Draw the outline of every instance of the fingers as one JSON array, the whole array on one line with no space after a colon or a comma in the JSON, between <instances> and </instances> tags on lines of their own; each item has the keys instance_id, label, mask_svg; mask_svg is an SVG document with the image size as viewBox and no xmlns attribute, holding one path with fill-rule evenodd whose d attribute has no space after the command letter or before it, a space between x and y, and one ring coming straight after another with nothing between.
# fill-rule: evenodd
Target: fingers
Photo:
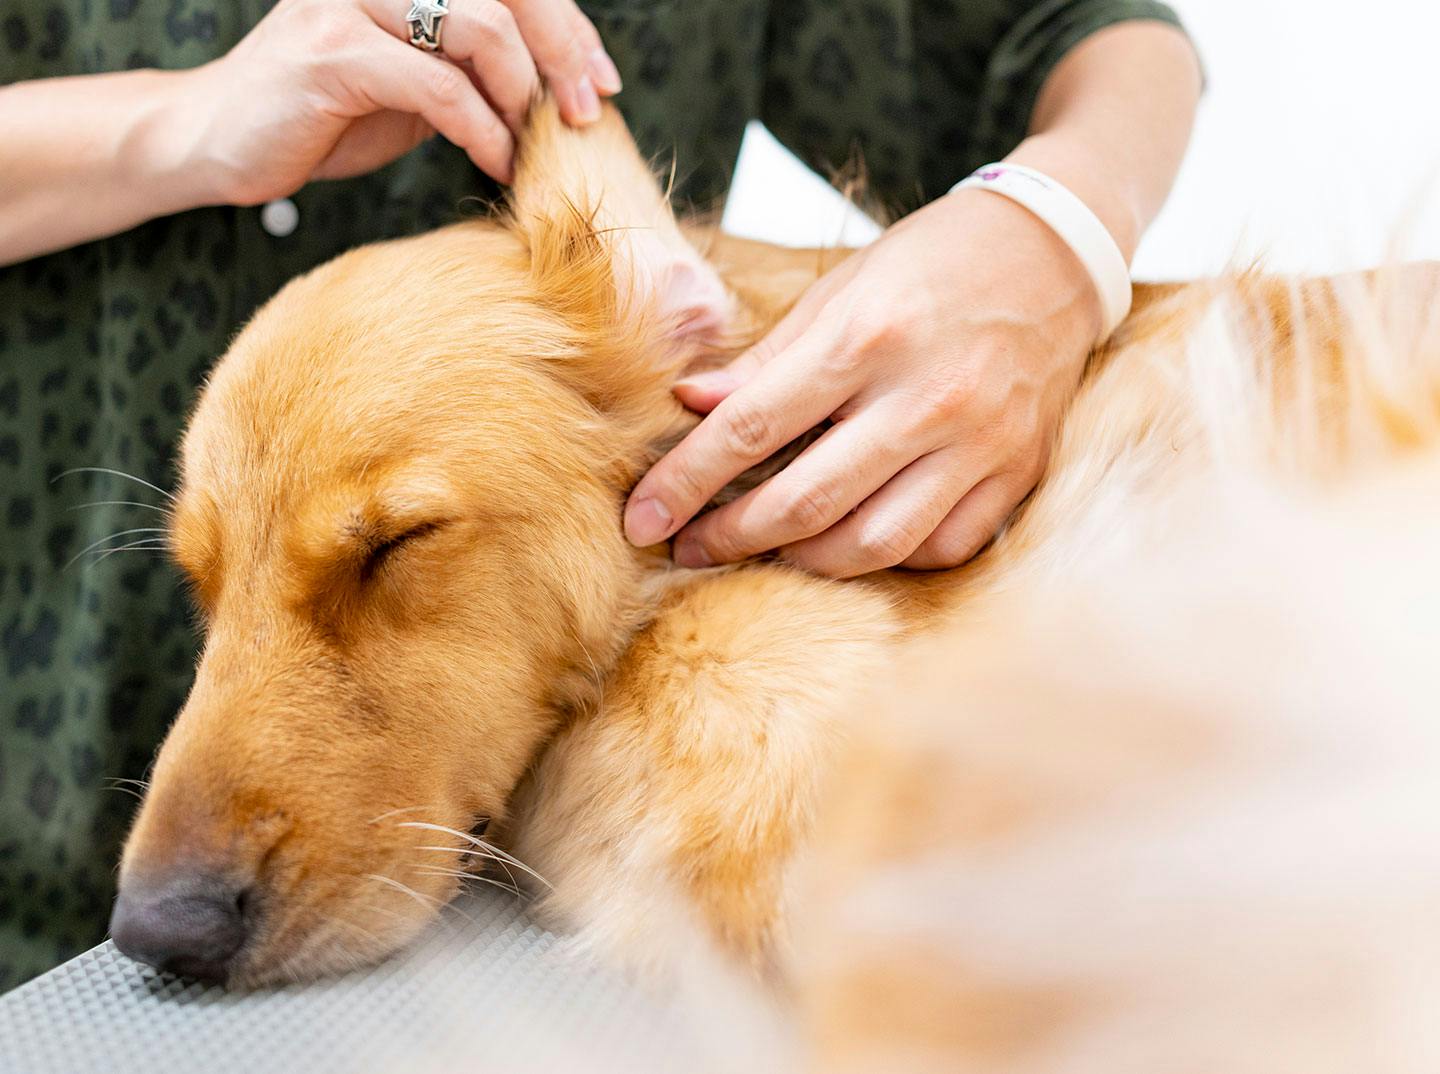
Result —
<instances>
[{"instance_id":1,"label":"fingers","mask_svg":"<svg viewBox=\"0 0 1440 1074\"><path fill-rule=\"evenodd\" d=\"M385 35L377 35L378 61L362 69L348 68L343 74L352 91L365 96L377 109L390 109L419 115L440 134L465 150L477 167L501 182L509 182L513 174L514 139L510 131L458 66Z\"/></svg>"},{"instance_id":2,"label":"fingers","mask_svg":"<svg viewBox=\"0 0 1440 1074\"><path fill-rule=\"evenodd\" d=\"M433 135L435 131L421 116L386 110L360 117L350 124L327 155L310 174L310 180L340 179L366 174L404 154Z\"/></svg>"},{"instance_id":3,"label":"fingers","mask_svg":"<svg viewBox=\"0 0 1440 1074\"><path fill-rule=\"evenodd\" d=\"M451 19L463 14L453 25L446 25L443 46L446 57L470 65L490 102L512 132L519 134L531 102L539 90L539 76L534 62L513 16L504 5L493 0L464 0L461 4L453 5Z\"/></svg>"},{"instance_id":4,"label":"fingers","mask_svg":"<svg viewBox=\"0 0 1440 1074\"><path fill-rule=\"evenodd\" d=\"M591 122L600 116L599 94L613 95L622 89L619 73L603 47L598 32L572 0L505 0L517 23L537 67L549 86L566 121L576 125Z\"/></svg>"},{"instance_id":5,"label":"fingers","mask_svg":"<svg viewBox=\"0 0 1440 1074\"><path fill-rule=\"evenodd\" d=\"M822 533L780 549L782 558L812 572L840 578L851 577L898 565L912 557L972 485L973 463L954 450L930 453L904 469L849 516Z\"/></svg>"},{"instance_id":6,"label":"fingers","mask_svg":"<svg viewBox=\"0 0 1440 1074\"><path fill-rule=\"evenodd\" d=\"M823 278L805 292L797 303L763 339L725 367L684 377L674 385L674 393L686 407L700 413L708 413L737 389L752 380L763 366L798 340L813 323L835 290L832 279Z\"/></svg>"},{"instance_id":7,"label":"fingers","mask_svg":"<svg viewBox=\"0 0 1440 1074\"><path fill-rule=\"evenodd\" d=\"M732 367L692 374L675 383L673 388L674 394L685 407L700 414L707 414L749 379Z\"/></svg>"},{"instance_id":8,"label":"fingers","mask_svg":"<svg viewBox=\"0 0 1440 1074\"><path fill-rule=\"evenodd\" d=\"M981 551L996 534L1029 489L1017 489L1017 482L1004 475L993 475L975 486L945 517L930 535L901 565L917 570L938 570L952 568L968 561Z\"/></svg>"},{"instance_id":9,"label":"fingers","mask_svg":"<svg viewBox=\"0 0 1440 1074\"><path fill-rule=\"evenodd\" d=\"M519 133L531 100L539 89L539 77L530 49L511 10L497 0L453 0L441 27L441 45L444 58L459 64L468 64L490 104L512 132ZM361 0L363 10L386 32L408 43L409 27L405 17L408 9L403 0Z\"/></svg>"},{"instance_id":10,"label":"fingers","mask_svg":"<svg viewBox=\"0 0 1440 1074\"><path fill-rule=\"evenodd\" d=\"M753 350L741 356L725 367L694 374L677 381L673 388L675 394L682 404L697 413L707 414L736 390L754 378L763 364L759 355Z\"/></svg>"},{"instance_id":11,"label":"fingers","mask_svg":"<svg viewBox=\"0 0 1440 1074\"><path fill-rule=\"evenodd\" d=\"M665 540L683 525L731 480L830 416L846 398L846 386L815 385L815 355L825 353L827 341L808 345L805 354L793 352L764 366L747 385L727 396L688 436L650 469L632 493L625 514L625 533L631 543L643 546Z\"/></svg>"},{"instance_id":12,"label":"fingers","mask_svg":"<svg viewBox=\"0 0 1440 1074\"><path fill-rule=\"evenodd\" d=\"M733 562L823 533L915 459L916 449L889 432L902 424L895 415L872 411L834 426L778 474L731 503L701 516L677 534L673 555L676 563L687 568Z\"/></svg>"}]
</instances>

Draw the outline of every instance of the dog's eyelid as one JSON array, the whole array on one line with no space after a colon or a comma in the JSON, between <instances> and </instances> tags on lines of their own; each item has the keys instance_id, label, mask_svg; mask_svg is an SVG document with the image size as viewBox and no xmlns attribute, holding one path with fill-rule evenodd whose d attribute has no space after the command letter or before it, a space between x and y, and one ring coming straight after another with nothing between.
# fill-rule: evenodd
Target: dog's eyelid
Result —
<instances>
[{"instance_id":1,"label":"dog's eyelid","mask_svg":"<svg viewBox=\"0 0 1440 1074\"><path fill-rule=\"evenodd\" d=\"M386 559L403 545L433 534L451 523L449 519L430 519L425 521L408 525L386 534L382 531L376 534L368 544L360 573L362 581L368 581L380 568Z\"/></svg>"},{"instance_id":2,"label":"dog's eyelid","mask_svg":"<svg viewBox=\"0 0 1440 1074\"><path fill-rule=\"evenodd\" d=\"M430 519L425 521L405 524L396 528L387 535L382 535L374 542L374 547L391 546L434 533L450 523L449 519Z\"/></svg>"}]
</instances>

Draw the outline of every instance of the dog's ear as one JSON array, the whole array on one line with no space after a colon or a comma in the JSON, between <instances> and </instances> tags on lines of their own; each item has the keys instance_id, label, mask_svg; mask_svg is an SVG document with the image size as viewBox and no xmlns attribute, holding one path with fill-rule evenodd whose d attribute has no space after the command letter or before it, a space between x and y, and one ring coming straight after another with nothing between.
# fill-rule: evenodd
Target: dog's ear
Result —
<instances>
[{"instance_id":1,"label":"dog's ear","mask_svg":"<svg viewBox=\"0 0 1440 1074\"><path fill-rule=\"evenodd\" d=\"M713 343L726 333L734 303L716 272L683 237L664 193L634 143L617 109L606 103L600 121L579 129L564 124L552 99L545 97L534 104L520 145L511 205L516 227L530 248L533 271L540 291L564 305L567 313L580 319L649 324L661 338L676 343Z\"/></svg>"}]
</instances>

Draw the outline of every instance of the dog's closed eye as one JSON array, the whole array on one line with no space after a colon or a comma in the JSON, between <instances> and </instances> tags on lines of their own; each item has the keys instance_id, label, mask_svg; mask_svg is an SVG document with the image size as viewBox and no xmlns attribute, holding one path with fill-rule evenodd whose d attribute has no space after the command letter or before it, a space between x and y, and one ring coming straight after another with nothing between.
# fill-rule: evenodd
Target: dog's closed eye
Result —
<instances>
[{"instance_id":1,"label":"dog's closed eye","mask_svg":"<svg viewBox=\"0 0 1440 1074\"><path fill-rule=\"evenodd\" d=\"M402 548L434 533L446 524L442 521L427 521L392 535L378 537L366 550L366 554L360 569L360 576L362 583L371 580Z\"/></svg>"}]
</instances>

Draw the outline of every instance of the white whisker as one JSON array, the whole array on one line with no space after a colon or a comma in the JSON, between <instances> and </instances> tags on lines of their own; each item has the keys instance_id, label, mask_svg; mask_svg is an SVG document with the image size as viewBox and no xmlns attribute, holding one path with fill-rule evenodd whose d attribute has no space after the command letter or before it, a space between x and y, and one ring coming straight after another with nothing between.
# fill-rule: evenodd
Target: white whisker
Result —
<instances>
[{"instance_id":1,"label":"white whisker","mask_svg":"<svg viewBox=\"0 0 1440 1074\"><path fill-rule=\"evenodd\" d=\"M453 835L472 845L493 855L498 859L513 865L525 872L547 887L553 890L553 886L537 872L513 856L475 836L447 827L427 822L415 821L399 822L398 827L409 827L437 831Z\"/></svg>"},{"instance_id":2,"label":"white whisker","mask_svg":"<svg viewBox=\"0 0 1440 1074\"><path fill-rule=\"evenodd\" d=\"M147 791L150 785L148 781L144 780L124 777L107 777L106 782L118 784L129 784Z\"/></svg>"},{"instance_id":3,"label":"white whisker","mask_svg":"<svg viewBox=\"0 0 1440 1074\"><path fill-rule=\"evenodd\" d=\"M484 860L496 862L505 872L511 884L519 887L515 877L504 860L487 850L459 848L443 846L421 846L416 849L435 851L464 856L478 857Z\"/></svg>"},{"instance_id":4,"label":"white whisker","mask_svg":"<svg viewBox=\"0 0 1440 1074\"><path fill-rule=\"evenodd\" d=\"M142 508L158 512L169 516L169 508L137 501L119 500L103 500L89 502L68 507L67 511L74 511L101 506L129 506Z\"/></svg>"},{"instance_id":5,"label":"white whisker","mask_svg":"<svg viewBox=\"0 0 1440 1074\"><path fill-rule=\"evenodd\" d=\"M93 562L98 563L109 556L119 552L142 551L164 551L168 546L168 538L145 538L125 545L103 550L96 555Z\"/></svg>"},{"instance_id":6,"label":"white whisker","mask_svg":"<svg viewBox=\"0 0 1440 1074\"><path fill-rule=\"evenodd\" d=\"M167 531L162 527L137 527L110 534L92 543L73 556L66 565L67 569L87 553L104 545L105 543L127 535L142 533L163 533Z\"/></svg>"},{"instance_id":7,"label":"white whisker","mask_svg":"<svg viewBox=\"0 0 1440 1074\"><path fill-rule=\"evenodd\" d=\"M374 824L393 816L409 812L413 812L435 808L432 806L422 805L416 806L402 807L385 812L371 819L367 824Z\"/></svg>"},{"instance_id":8,"label":"white whisker","mask_svg":"<svg viewBox=\"0 0 1440 1074\"><path fill-rule=\"evenodd\" d=\"M341 926L358 934L365 940L377 948L382 947L382 942L376 934L353 921L345 918L335 917L330 919L328 924Z\"/></svg>"},{"instance_id":9,"label":"white whisker","mask_svg":"<svg viewBox=\"0 0 1440 1074\"><path fill-rule=\"evenodd\" d=\"M456 878L465 882L476 881L497 887L518 898L525 899L526 895L524 891L514 884L508 884L496 878L462 870L446 869L438 867L424 866L415 866L411 869L424 875L445 876Z\"/></svg>"},{"instance_id":10,"label":"white whisker","mask_svg":"<svg viewBox=\"0 0 1440 1074\"><path fill-rule=\"evenodd\" d=\"M582 652L590 666L592 675L592 684L596 690L596 704L599 710L603 710L605 706L605 681L591 653L580 638L577 632L572 632L572 636Z\"/></svg>"},{"instance_id":11,"label":"white whisker","mask_svg":"<svg viewBox=\"0 0 1440 1074\"><path fill-rule=\"evenodd\" d=\"M387 876L372 873L364 874L364 878L382 883L406 895L428 909L440 906L440 900L416 891L408 886Z\"/></svg>"},{"instance_id":12,"label":"white whisker","mask_svg":"<svg viewBox=\"0 0 1440 1074\"><path fill-rule=\"evenodd\" d=\"M144 794L149 788L149 783L144 780L122 777L109 777L101 784L106 789L121 791L132 795L142 802Z\"/></svg>"},{"instance_id":13,"label":"white whisker","mask_svg":"<svg viewBox=\"0 0 1440 1074\"><path fill-rule=\"evenodd\" d=\"M405 917L392 907L376 905L367 903L358 908L368 913L381 913L386 915L395 920L407 921Z\"/></svg>"},{"instance_id":14,"label":"white whisker","mask_svg":"<svg viewBox=\"0 0 1440 1074\"><path fill-rule=\"evenodd\" d=\"M364 878L377 881L406 895L428 909L434 909L437 913L448 908L473 924L473 919L458 908L435 897L419 892L408 886L390 877L379 874L363 874Z\"/></svg>"},{"instance_id":15,"label":"white whisker","mask_svg":"<svg viewBox=\"0 0 1440 1074\"><path fill-rule=\"evenodd\" d=\"M477 849L459 848L441 845L423 845L415 848L419 850L431 850L454 854L478 856L497 861L503 860L487 851Z\"/></svg>"},{"instance_id":16,"label":"white whisker","mask_svg":"<svg viewBox=\"0 0 1440 1074\"><path fill-rule=\"evenodd\" d=\"M52 484L64 477L79 473L101 473L121 477L144 486L158 493L173 503L175 498L173 494L135 475L114 469L102 467L87 467L75 467L64 471L51 480Z\"/></svg>"}]
</instances>

